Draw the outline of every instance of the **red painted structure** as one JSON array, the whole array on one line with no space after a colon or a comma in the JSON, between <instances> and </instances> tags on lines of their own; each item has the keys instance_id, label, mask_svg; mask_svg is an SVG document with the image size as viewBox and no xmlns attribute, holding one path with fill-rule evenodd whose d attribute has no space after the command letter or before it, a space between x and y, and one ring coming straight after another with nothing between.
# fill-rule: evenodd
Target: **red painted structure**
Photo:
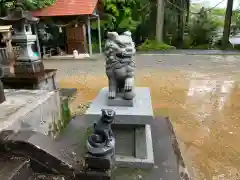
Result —
<instances>
[{"instance_id":1,"label":"red painted structure","mask_svg":"<svg viewBox=\"0 0 240 180\"><path fill-rule=\"evenodd\" d=\"M32 15L36 17L57 16L62 16L81 15L92 15L97 5L98 1L99 0L56 0L56 2L50 6L36 11L32 12Z\"/></svg>"}]
</instances>

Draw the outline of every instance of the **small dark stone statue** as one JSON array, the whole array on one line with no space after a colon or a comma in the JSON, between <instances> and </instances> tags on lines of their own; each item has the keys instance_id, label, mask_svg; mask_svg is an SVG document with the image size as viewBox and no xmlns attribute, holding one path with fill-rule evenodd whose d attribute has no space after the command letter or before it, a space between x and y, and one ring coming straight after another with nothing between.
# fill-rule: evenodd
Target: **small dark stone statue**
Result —
<instances>
[{"instance_id":1,"label":"small dark stone statue","mask_svg":"<svg viewBox=\"0 0 240 180\"><path fill-rule=\"evenodd\" d=\"M106 68L106 72L109 82L109 89L108 98L111 99L115 99L116 97L120 97L126 100L131 100L135 97L134 88L134 76L135 64L134 59L136 51L134 42L133 41L131 36L131 32L127 31L120 35L116 32L108 32L107 37L106 45L105 46Z\"/></svg>"},{"instance_id":2,"label":"small dark stone statue","mask_svg":"<svg viewBox=\"0 0 240 180\"><path fill-rule=\"evenodd\" d=\"M112 131L111 126L114 120L115 115L115 111L107 109L102 109L102 115L100 119L97 123L94 124L93 134L88 138L87 143L87 148L88 152L85 156L85 163L89 169L96 169L104 172L111 169L113 167L115 160L115 138Z\"/></svg>"},{"instance_id":3,"label":"small dark stone statue","mask_svg":"<svg viewBox=\"0 0 240 180\"><path fill-rule=\"evenodd\" d=\"M1 79L4 75L4 71L2 66L1 65L0 63L0 104L6 100L5 98L3 84L1 81Z\"/></svg>"},{"instance_id":4,"label":"small dark stone statue","mask_svg":"<svg viewBox=\"0 0 240 180\"><path fill-rule=\"evenodd\" d=\"M106 109L102 109L102 115L100 119L97 123L94 124L93 134L88 138L87 144L88 152L91 154L95 156L102 156L113 153L115 148L115 139L111 128L111 124L112 124L115 117L115 111Z\"/></svg>"}]
</instances>

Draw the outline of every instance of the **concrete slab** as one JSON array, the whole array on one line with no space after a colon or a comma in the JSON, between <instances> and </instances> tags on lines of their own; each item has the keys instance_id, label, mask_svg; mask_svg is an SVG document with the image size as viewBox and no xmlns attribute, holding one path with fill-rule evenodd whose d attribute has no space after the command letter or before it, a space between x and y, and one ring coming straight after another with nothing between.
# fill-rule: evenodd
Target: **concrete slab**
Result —
<instances>
[{"instance_id":1,"label":"concrete slab","mask_svg":"<svg viewBox=\"0 0 240 180\"><path fill-rule=\"evenodd\" d=\"M92 123L98 120L101 114L101 109L112 109L116 111L116 120L113 122L116 124L139 124L141 125L150 124L153 119L153 112L151 100L150 89L147 87L136 87L135 89L136 93L135 102L133 107L113 106L108 106L107 102L108 100L107 96L108 90L108 88L103 88L98 95L93 101L88 109L85 114L87 120L92 126Z\"/></svg>"},{"instance_id":2,"label":"concrete slab","mask_svg":"<svg viewBox=\"0 0 240 180\"><path fill-rule=\"evenodd\" d=\"M118 127L114 128L113 129L116 140L116 154L120 155L121 156L125 156L134 157L135 155L135 134L133 129L131 128L116 128Z\"/></svg>"},{"instance_id":3,"label":"concrete slab","mask_svg":"<svg viewBox=\"0 0 240 180\"><path fill-rule=\"evenodd\" d=\"M153 144L154 156L154 167L150 170L142 170L134 168L119 168L114 172L115 176L115 180L134 180L138 179L147 180L160 180L158 179L167 180L178 180L182 179L187 180L187 178L180 178L181 171L179 171L180 167L184 167L184 163L181 156L181 152L176 151L174 147L178 147L175 140L176 138L172 129L170 120L160 117L153 120L151 127ZM75 154L79 160L82 153L83 155L85 150L86 136L86 130L88 126L84 116L79 116L72 120L64 132L56 139L57 143L64 144L68 152Z\"/></svg>"},{"instance_id":4,"label":"concrete slab","mask_svg":"<svg viewBox=\"0 0 240 180\"><path fill-rule=\"evenodd\" d=\"M5 89L6 101L0 105L0 131L7 130L11 130L18 131L21 129L32 130L43 133L43 134L47 134L49 130L49 125L57 121L61 120L61 113L59 91L54 91L50 92L46 90L17 90L10 89L6 90Z\"/></svg>"},{"instance_id":5,"label":"concrete slab","mask_svg":"<svg viewBox=\"0 0 240 180\"><path fill-rule=\"evenodd\" d=\"M134 130L134 140L135 142L133 143L134 149L133 148L134 153L132 157L127 154L123 155L118 153L117 146L116 149L116 165L119 167L130 168L151 169L153 168L154 164L154 160L153 149L151 131L151 127L150 125L146 125L142 127L135 127ZM122 141L120 146L126 150L130 151L128 150L132 147L128 146L129 139L125 139L125 141ZM120 143L116 137L116 144ZM113 132L117 134L113 128Z\"/></svg>"}]
</instances>

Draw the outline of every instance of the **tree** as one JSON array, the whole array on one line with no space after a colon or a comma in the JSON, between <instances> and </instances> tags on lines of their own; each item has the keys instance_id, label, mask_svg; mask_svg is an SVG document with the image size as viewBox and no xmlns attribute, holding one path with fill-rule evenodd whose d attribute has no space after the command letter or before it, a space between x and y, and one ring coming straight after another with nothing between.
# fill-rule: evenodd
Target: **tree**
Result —
<instances>
[{"instance_id":1,"label":"tree","mask_svg":"<svg viewBox=\"0 0 240 180\"><path fill-rule=\"evenodd\" d=\"M231 20L232 16L233 4L233 0L228 0L227 5L225 17L224 28L222 40L222 48L225 49L226 49L229 44L229 39L231 28Z\"/></svg>"},{"instance_id":2,"label":"tree","mask_svg":"<svg viewBox=\"0 0 240 180\"><path fill-rule=\"evenodd\" d=\"M147 36L149 33L149 27L151 23L149 20L150 18L152 5L151 0L103 0L100 14L101 20L101 30L104 34L108 31L116 31L120 33L129 29L133 34L134 41L138 43L140 40L142 35ZM92 22L91 27L93 30L97 30L97 22Z\"/></svg>"},{"instance_id":3,"label":"tree","mask_svg":"<svg viewBox=\"0 0 240 180\"><path fill-rule=\"evenodd\" d=\"M156 20L157 18L156 22L157 20L156 25L156 39L158 42L162 42L163 40L163 35L164 19L164 0L157 0L157 16Z\"/></svg>"},{"instance_id":4,"label":"tree","mask_svg":"<svg viewBox=\"0 0 240 180\"><path fill-rule=\"evenodd\" d=\"M183 39L185 28L186 24L187 26L189 16L190 2L189 0L167 0L166 6L165 6L164 32L165 40L169 43L175 46L181 47L183 43Z\"/></svg>"},{"instance_id":5,"label":"tree","mask_svg":"<svg viewBox=\"0 0 240 180\"><path fill-rule=\"evenodd\" d=\"M23 0L24 2L24 6L25 6L27 10L32 10L44 8L53 4L56 0Z\"/></svg>"},{"instance_id":6,"label":"tree","mask_svg":"<svg viewBox=\"0 0 240 180\"><path fill-rule=\"evenodd\" d=\"M188 26L188 35L190 39L190 42L189 42L191 46L202 46L207 45L206 47L210 46L210 45L216 36L217 34L217 30L220 26L220 24L217 20L213 18L212 14L208 11L207 11L202 7L199 13L192 15L192 17L190 19Z\"/></svg>"},{"instance_id":7,"label":"tree","mask_svg":"<svg viewBox=\"0 0 240 180\"><path fill-rule=\"evenodd\" d=\"M26 10L33 10L40 9L51 5L57 0L20 0L20 2L22 2ZM0 16L5 16L8 8L9 9L10 9L14 7L14 4L18 1L16 0L0 0Z\"/></svg>"}]
</instances>

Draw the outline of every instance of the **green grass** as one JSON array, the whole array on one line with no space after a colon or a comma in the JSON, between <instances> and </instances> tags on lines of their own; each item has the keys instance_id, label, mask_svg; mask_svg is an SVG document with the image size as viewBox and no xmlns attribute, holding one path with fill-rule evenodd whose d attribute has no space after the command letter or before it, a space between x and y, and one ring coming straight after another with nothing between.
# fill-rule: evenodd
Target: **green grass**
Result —
<instances>
[{"instance_id":1,"label":"green grass","mask_svg":"<svg viewBox=\"0 0 240 180\"><path fill-rule=\"evenodd\" d=\"M146 40L144 43L137 47L137 50L140 51L151 51L166 50L172 50L176 49L175 47L167 44L156 42L158 41L152 40Z\"/></svg>"}]
</instances>

